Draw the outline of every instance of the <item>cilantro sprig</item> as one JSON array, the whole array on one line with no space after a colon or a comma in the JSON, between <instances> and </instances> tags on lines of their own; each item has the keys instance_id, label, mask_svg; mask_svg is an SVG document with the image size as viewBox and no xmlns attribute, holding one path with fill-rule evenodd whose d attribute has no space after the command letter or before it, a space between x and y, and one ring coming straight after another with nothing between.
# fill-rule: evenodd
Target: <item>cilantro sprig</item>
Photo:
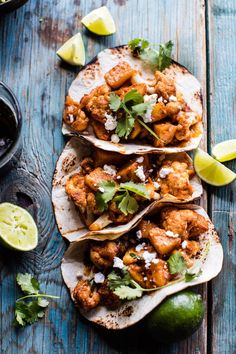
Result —
<instances>
[{"instance_id":1,"label":"cilantro sprig","mask_svg":"<svg viewBox=\"0 0 236 354\"><path fill-rule=\"evenodd\" d=\"M14 323L16 326L20 326L24 327L26 325L32 324L37 321L45 315L45 310L50 303L44 298L60 298L56 296L40 293L40 288L39 283L32 275L27 273L23 274L18 272L16 279L17 283L20 287L25 296L21 297L16 300L15 309L15 319ZM35 300L27 302L23 300L30 298Z\"/></svg>"},{"instance_id":2,"label":"cilantro sprig","mask_svg":"<svg viewBox=\"0 0 236 354\"><path fill-rule=\"evenodd\" d=\"M108 207L108 202L114 199L114 201L118 203L118 207L124 215L133 214L138 210L138 204L135 198L131 196L129 192L134 193L146 199L150 199L150 194L146 187L142 184L131 182L122 183L117 187L114 181L104 181L99 184L99 190L96 194L96 203L99 211L104 212Z\"/></svg>"},{"instance_id":3,"label":"cilantro sprig","mask_svg":"<svg viewBox=\"0 0 236 354\"><path fill-rule=\"evenodd\" d=\"M153 102L148 102L144 103L144 98L137 90L133 89L124 96L123 100L119 99L121 98L113 92L110 96L110 101L109 106L112 111L116 112L121 109L123 110L125 114L123 118L118 121L115 133L121 138L128 138L133 128L135 123L136 118L142 126L146 129L157 139L160 139L155 132L149 127L140 119L137 117L142 117L152 106Z\"/></svg>"},{"instance_id":4,"label":"cilantro sprig","mask_svg":"<svg viewBox=\"0 0 236 354\"><path fill-rule=\"evenodd\" d=\"M163 44L159 44L159 51L156 50L151 47L149 42L145 39L141 38L135 38L128 43L129 47L133 52L134 55L140 57L140 59L150 65L155 69L157 69L161 71L163 70L170 65L172 60L171 57L172 50L173 46L173 42L171 40Z\"/></svg>"},{"instance_id":5,"label":"cilantro sprig","mask_svg":"<svg viewBox=\"0 0 236 354\"><path fill-rule=\"evenodd\" d=\"M168 266L170 274L175 274L180 273L185 270L187 269L187 265L183 257L179 251L178 251L171 255L167 261Z\"/></svg>"}]
</instances>

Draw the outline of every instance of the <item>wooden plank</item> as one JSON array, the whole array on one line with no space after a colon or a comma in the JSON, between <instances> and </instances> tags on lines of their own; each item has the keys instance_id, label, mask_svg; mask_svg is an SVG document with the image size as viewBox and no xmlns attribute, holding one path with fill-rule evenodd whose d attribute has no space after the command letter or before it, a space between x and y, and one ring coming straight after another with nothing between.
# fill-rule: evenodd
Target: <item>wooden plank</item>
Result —
<instances>
[{"instance_id":1,"label":"wooden plank","mask_svg":"<svg viewBox=\"0 0 236 354\"><path fill-rule=\"evenodd\" d=\"M84 1L46 0L42 1L31 1L15 13L9 14L0 21L0 55L1 79L11 86L20 100L24 120L22 157L10 174L0 179L0 199L15 202L27 207L35 217L39 226L40 236L40 245L35 251L23 255L0 249L0 302L1 314L0 318L1 334L0 338L1 352L5 354L18 353L120 353L126 351L133 353L157 352L162 353L206 353L206 317L202 328L191 338L176 345L152 347L152 343L146 344L142 328L135 328L123 333L111 333L95 328L80 318L74 307L62 282L60 270L60 262L66 246L56 229L50 201L51 179L56 161L65 143L60 131L62 111L65 93L77 70L60 64L55 54L56 49L68 38L77 31L82 30L87 52L87 60L91 59L98 51L106 47L122 44L135 37L146 37L153 43L158 43L172 39L175 44L175 58L192 71L199 78L205 90L205 34L204 1L174 0L163 1L150 0L146 1L136 0L110 0L106 2L117 23L117 35L109 37L99 38L90 34L81 27L80 19L88 12L104 3L102 0ZM53 301L45 319L30 327L20 330L13 329L12 325L14 300L19 295L15 285L15 276L18 271L27 271L35 274L42 284L42 290L62 297L59 301ZM206 300L206 287L202 291Z\"/></svg>"},{"instance_id":2,"label":"wooden plank","mask_svg":"<svg viewBox=\"0 0 236 354\"><path fill-rule=\"evenodd\" d=\"M236 77L235 73L236 65L236 4L234 0L211 0L208 4L208 13L209 21L208 40L210 75L209 109L211 124L211 134L209 137L209 149L215 144L225 140L235 138L236 134L235 103L235 95ZM212 210L212 218L214 223L220 234L224 250L224 261L223 270L217 278L212 281L211 292L209 299L209 303L211 303L211 316L210 320L212 327L211 337L209 337L209 353L220 354L226 353L229 354L236 352L235 328L236 294L235 281L236 265L235 218L236 212L235 197L235 183L219 189L211 188L210 202ZM225 164L236 172L236 160Z\"/></svg>"}]
</instances>

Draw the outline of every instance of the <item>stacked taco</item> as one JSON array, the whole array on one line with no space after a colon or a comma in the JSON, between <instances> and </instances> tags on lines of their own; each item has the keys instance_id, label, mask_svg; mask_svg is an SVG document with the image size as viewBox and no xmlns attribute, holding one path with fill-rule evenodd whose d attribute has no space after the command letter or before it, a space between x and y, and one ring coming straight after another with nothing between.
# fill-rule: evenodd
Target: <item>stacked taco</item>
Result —
<instances>
[{"instance_id":1,"label":"stacked taco","mask_svg":"<svg viewBox=\"0 0 236 354\"><path fill-rule=\"evenodd\" d=\"M203 209L190 203L202 195L201 183L194 170L192 160L186 152L197 148L202 135L202 104L200 83L186 68L171 60L169 56L171 43L162 46L163 52L159 59L159 64L156 68L150 59L153 55L149 48L144 49L145 41L134 40L129 45L104 50L90 63L82 69L72 84L66 98L63 119L63 133L72 137L59 158L54 175L52 197L57 223L61 234L71 242L62 262L62 274L76 305L85 317L108 328L119 329L124 328L140 320L167 296L188 286L208 281L219 273L222 265L223 253L214 227Z\"/></svg>"}]
</instances>

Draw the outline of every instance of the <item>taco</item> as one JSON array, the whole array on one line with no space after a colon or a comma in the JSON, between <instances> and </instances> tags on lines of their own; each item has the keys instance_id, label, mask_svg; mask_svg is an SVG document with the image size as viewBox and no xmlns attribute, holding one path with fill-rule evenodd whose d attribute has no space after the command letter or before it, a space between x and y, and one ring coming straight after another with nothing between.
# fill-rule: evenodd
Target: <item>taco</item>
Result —
<instances>
[{"instance_id":1,"label":"taco","mask_svg":"<svg viewBox=\"0 0 236 354\"><path fill-rule=\"evenodd\" d=\"M196 205L181 205L161 203L152 215L146 215L136 228L114 240L95 241L88 238L82 241L72 243L66 252L62 264L62 274L65 282L69 289L73 300L83 316L89 320L110 329L121 329L129 326L140 320L156 307L165 297L187 287L206 282L215 277L221 270L223 258L223 250L213 225L204 210Z\"/></svg>"},{"instance_id":2,"label":"taco","mask_svg":"<svg viewBox=\"0 0 236 354\"><path fill-rule=\"evenodd\" d=\"M124 154L155 152L171 153L192 150L198 146L202 135L202 100L200 83L186 68L174 61L170 61L170 65L162 71L153 69L153 66L140 59L128 46L124 45L116 48L106 49L99 53L95 59L81 70L69 89L68 95L66 98L63 119L63 133L67 135L79 135L97 147L105 150L118 152Z\"/></svg>"},{"instance_id":3,"label":"taco","mask_svg":"<svg viewBox=\"0 0 236 354\"><path fill-rule=\"evenodd\" d=\"M141 155L123 155L114 152L110 152L82 144L78 138L72 138L63 151L57 163L53 182L52 199L58 226L62 235L72 242L88 233L94 235L108 234L114 237L128 231L154 204L162 201L180 203L186 202L200 197L202 190L201 182L195 174L191 159L185 152L165 155L151 154Z\"/></svg>"}]
</instances>

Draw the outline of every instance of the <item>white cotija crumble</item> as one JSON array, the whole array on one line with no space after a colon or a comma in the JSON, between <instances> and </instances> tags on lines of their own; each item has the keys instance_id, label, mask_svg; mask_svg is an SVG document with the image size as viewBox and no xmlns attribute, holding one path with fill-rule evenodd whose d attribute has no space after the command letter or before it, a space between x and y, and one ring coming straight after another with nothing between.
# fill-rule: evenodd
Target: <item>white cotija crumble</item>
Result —
<instances>
[{"instance_id":1,"label":"white cotija crumble","mask_svg":"<svg viewBox=\"0 0 236 354\"><path fill-rule=\"evenodd\" d=\"M174 96L172 94L169 98L170 103L172 100L172 102L176 102L177 100L178 99Z\"/></svg>"},{"instance_id":2,"label":"white cotija crumble","mask_svg":"<svg viewBox=\"0 0 236 354\"><path fill-rule=\"evenodd\" d=\"M116 170L115 166L111 166L106 164L103 166L103 170L108 174L114 177L115 176L117 171Z\"/></svg>"},{"instance_id":3,"label":"white cotija crumble","mask_svg":"<svg viewBox=\"0 0 236 354\"><path fill-rule=\"evenodd\" d=\"M167 168L163 167L159 172L160 179L161 178L165 178L169 173L173 172L173 169L171 168L165 167Z\"/></svg>"},{"instance_id":4,"label":"white cotija crumble","mask_svg":"<svg viewBox=\"0 0 236 354\"><path fill-rule=\"evenodd\" d=\"M136 160L136 162L141 163L144 161L144 157L140 156L142 157L138 157Z\"/></svg>"},{"instance_id":5,"label":"white cotija crumble","mask_svg":"<svg viewBox=\"0 0 236 354\"><path fill-rule=\"evenodd\" d=\"M175 238L179 237L179 235L178 234L173 232L169 230L167 230L166 233L166 235L170 237Z\"/></svg>"},{"instance_id":6,"label":"white cotija crumble","mask_svg":"<svg viewBox=\"0 0 236 354\"><path fill-rule=\"evenodd\" d=\"M94 276L94 282L97 283L103 283L105 279L105 277L100 271L98 274L97 272Z\"/></svg>"},{"instance_id":7,"label":"white cotija crumble","mask_svg":"<svg viewBox=\"0 0 236 354\"><path fill-rule=\"evenodd\" d=\"M141 230L138 230L136 233L137 238L140 239L142 238L142 234Z\"/></svg>"},{"instance_id":8,"label":"white cotija crumble","mask_svg":"<svg viewBox=\"0 0 236 354\"><path fill-rule=\"evenodd\" d=\"M116 134L112 134L111 137L111 141L114 143L118 143L120 140L119 136Z\"/></svg>"},{"instance_id":9,"label":"white cotija crumble","mask_svg":"<svg viewBox=\"0 0 236 354\"><path fill-rule=\"evenodd\" d=\"M139 179L143 182L145 182L146 177L145 176L143 168L143 166L138 166L136 170L135 169L135 173Z\"/></svg>"},{"instance_id":10,"label":"white cotija crumble","mask_svg":"<svg viewBox=\"0 0 236 354\"><path fill-rule=\"evenodd\" d=\"M113 267L116 268L122 269L124 268L124 264L122 260L123 259L121 259L118 257L114 257L113 262Z\"/></svg>"},{"instance_id":11,"label":"white cotija crumble","mask_svg":"<svg viewBox=\"0 0 236 354\"><path fill-rule=\"evenodd\" d=\"M106 113L105 114L106 121L105 124L105 128L107 131L111 131L115 129L117 125L117 121L116 117L113 117L113 116Z\"/></svg>"}]
</instances>

